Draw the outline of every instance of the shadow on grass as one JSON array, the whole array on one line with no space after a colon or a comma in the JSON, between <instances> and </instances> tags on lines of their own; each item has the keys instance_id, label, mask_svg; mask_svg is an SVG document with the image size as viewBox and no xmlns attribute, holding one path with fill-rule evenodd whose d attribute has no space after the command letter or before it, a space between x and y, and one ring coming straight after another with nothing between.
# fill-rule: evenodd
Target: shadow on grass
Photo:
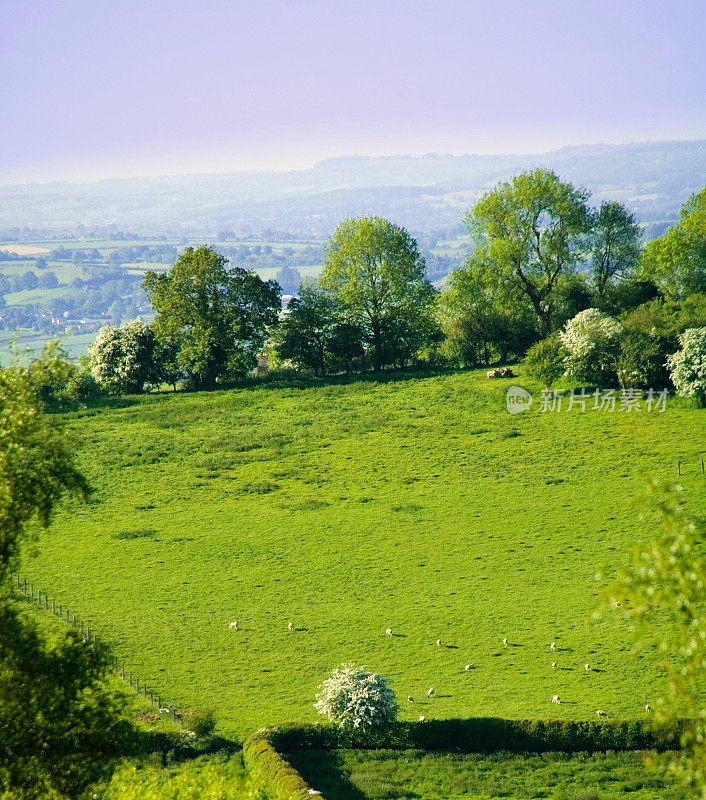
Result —
<instances>
[{"instance_id":1,"label":"shadow on grass","mask_svg":"<svg viewBox=\"0 0 706 800\"><path fill-rule=\"evenodd\" d=\"M335 752L320 750L306 750L283 756L299 773L309 786L320 792L328 800L367 800L366 796L350 781L343 768L342 758Z\"/></svg>"}]
</instances>

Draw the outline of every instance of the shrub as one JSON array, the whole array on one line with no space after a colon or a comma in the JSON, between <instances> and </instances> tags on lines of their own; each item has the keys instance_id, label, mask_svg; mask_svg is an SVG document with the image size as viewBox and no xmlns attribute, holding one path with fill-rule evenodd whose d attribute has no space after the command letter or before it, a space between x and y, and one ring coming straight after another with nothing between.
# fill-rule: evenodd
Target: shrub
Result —
<instances>
[{"instance_id":1,"label":"shrub","mask_svg":"<svg viewBox=\"0 0 706 800\"><path fill-rule=\"evenodd\" d=\"M140 320L137 319L121 327L103 326L89 350L92 375L104 391L116 394L137 394L142 392L146 383L155 380L157 371L154 359L155 339L152 330Z\"/></svg>"},{"instance_id":2,"label":"shrub","mask_svg":"<svg viewBox=\"0 0 706 800\"><path fill-rule=\"evenodd\" d=\"M557 333L552 335L530 347L523 363L530 376L544 383L549 389L553 384L564 372L564 360L566 356L566 352L563 348Z\"/></svg>"},{"instance_id":3,"label":"shrub","mask_svg":"<svg viewBox=\"0 0 706 800\"><path fill-rule=\"evenodd\" d=\"M564 331L559 333L559 337L567 353L564 362L566 373L571 378L594 385L614 385L616 381L616 364L620 349L620 336L622 329L620 323L595 308L591 308L579 313L566 324Z\"/></svg>"},{"instance_id":4,"label":"shrub","mask_svg":"<svg viewBox=\"0 0 706 800\"><path fill-rule=\"evenodd\" d=\"M331 677L323 682L315 706L320 713L326 715L341 728L366 728L377 727L392 723L395 719L398 709L394 691L388 686L387 679L383 676L351 664L345 664L333 671Z\"/></svg>"},{"instance_id":5,"label":"shrub","mask_svg":"<svg viewBox=\"0 0 706 800\"><path fill-rule=\"evenodd\" d=\"M706 327L686 330L679 338L682 346L680 350L669 357L667 363L671 373L671 377L679 395L696 398L700 406L706 406Z\"/></svg>"},{"instance_id":6,"label":"shrub","mask_svg":"<svg viewBox=\"0 0 706 800\"><path fill-rule=\"evenodd\" d=\"M204 738L211 735L215 727L216 723L213 710L190 710L183 715L183 722L185 730L193 732L199 738Z\"/></svg>"},{"instance_id":7,"label":"shrub","mask_svg":"<svg viewBox=\"0 0 706 800\"><path fill-rule=\"evenodd\" d=\"M664 339L638 331L625 331L621 337L620 346L620 354L616 362L616 370L621 387L662 388L670 385L669 373L666 368L666 361L668 354L665 349Z\"/></svg>"}]
</instances>

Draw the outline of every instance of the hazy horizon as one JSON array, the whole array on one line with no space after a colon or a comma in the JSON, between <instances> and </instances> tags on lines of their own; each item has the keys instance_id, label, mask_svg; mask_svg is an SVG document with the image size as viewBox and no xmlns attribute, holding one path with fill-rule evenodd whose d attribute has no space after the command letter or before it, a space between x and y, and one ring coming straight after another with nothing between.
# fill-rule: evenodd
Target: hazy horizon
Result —
<instances>
[{"instance_id":1,"label":"hazy horizon","mask_svg":"<svg viewBox=\"0 0 706 800\"><path fill-rule=\"evenodd\" d=\"M436 153L494 155L550 152L567 145L690 140L706 137L706 17L701 0L594 0L538 0L531 7L513 0L500 0L492 5L476 0L443 0L433 6L419 0L305 2L293 6L281 0L259 2L130 0L116 7L77 1L28 0L0 11L0 60L5 78L0 85L0 104L7 122L0 132L0 185L68 181L89 182L108 177L143 177L310 168L315 162L349 154L372 156Z\"/></svg>"}]
</instances>

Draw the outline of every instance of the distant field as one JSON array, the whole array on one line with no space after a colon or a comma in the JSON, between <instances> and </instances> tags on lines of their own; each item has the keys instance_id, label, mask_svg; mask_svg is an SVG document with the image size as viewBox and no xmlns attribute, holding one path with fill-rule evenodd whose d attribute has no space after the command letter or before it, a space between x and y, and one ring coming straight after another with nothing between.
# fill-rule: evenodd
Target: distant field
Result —
<instances>
[{"instance_id":1,"label":"distant field","mask_svg":"<svg viewBox=\"0 0 706 800\"><path fill-rule=\"evenodd\" d=\"M633 800L676 800L687 797L668 776L663 777L647 770L640 752L581 754L570 756L560 753L548 753L541 755L470 755L382 750L378 751L345 750L332 753L312 751L286 756L309 784L323 793L327 800L408 800L413 797L428 800L492 800L496 798L547 798L551 800L617 800L624 797Z\"/></svg>"},{"instance_id":2,"label":"distant field","mask_svg":"<svg viewBox=\"0 0 706 800\"><path fill-rule=\"evenodd\" d=\"M35 245L27 245L7 243L8 244L0 243L0 250L1 250L23 256L41 255L50 252L46 248Z\"/></svg>"},{"instance_id":3,"label":"distant field","mask_svg":"<svg viewBox=\"0 0 706 800\"><path fill-rule=\"evenodd\" d=\"M704 412L673 400L665 414L584 413L508 415L504 408L505 381L486 381L480 371L452 375L304 388L259 388L126 399L122 406L84 411L69 417L80 446L80 462L96 491L91 503L62 512L41 540L39 557L25 562L23 572L58 601L78 610L132 668L181 707L214 707L222 733L240 737L261 724L317 718L312 704L318 683L339 663L352 660L389 675L402 701L403 719L479 716L592 718L600 706L612 716L638 717L659 692L661 676L644 654L631 654L627 625L622 608L593 620L601 585L595 574L625 561L628 547L653 535L636 514L648 477L676 478L676 460L680 457L689 505L704 513L706 498L699 460L704 451ZM231 620L239 620L240 632L227 629ZM557 692L562 705L549 702Z\"/></svg>"},{"instance_id":4,"label":"distant field","mask_svg":"<svg viewBox=\"0 0 706 800\"><path fill-rule=\"evenodd\" d=\"M57 339L65 350L70 358L75 359L86 352L95 339L97 333L50 335L25 329L19 332L16 345L20 362L25 363L38 356L48 342ZM5 366L11 362L12 358L9 348L9 343L13 333L6 331L0 331L0 366Z\"/></svg>"}]
</instances>

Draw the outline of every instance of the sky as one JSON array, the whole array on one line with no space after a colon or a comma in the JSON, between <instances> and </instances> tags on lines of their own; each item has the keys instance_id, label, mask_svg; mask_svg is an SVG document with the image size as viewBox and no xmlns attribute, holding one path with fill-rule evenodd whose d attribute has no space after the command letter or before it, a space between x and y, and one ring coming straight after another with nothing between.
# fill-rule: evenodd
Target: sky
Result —
<instances>
[{"instance_id":1,"label":"sky","mask_svg":"<svg viewBox=\"0 0 706 800\"><path fill-rule=\"evenodd\" d=\"M566 145L706 138L706 0L325 0L200 0L196 2L177 0L23 0L1 3L0 26L0 184L245 170L306 168L321 159L345 155L542 152Z\"/></svg>"}]
</instances>

